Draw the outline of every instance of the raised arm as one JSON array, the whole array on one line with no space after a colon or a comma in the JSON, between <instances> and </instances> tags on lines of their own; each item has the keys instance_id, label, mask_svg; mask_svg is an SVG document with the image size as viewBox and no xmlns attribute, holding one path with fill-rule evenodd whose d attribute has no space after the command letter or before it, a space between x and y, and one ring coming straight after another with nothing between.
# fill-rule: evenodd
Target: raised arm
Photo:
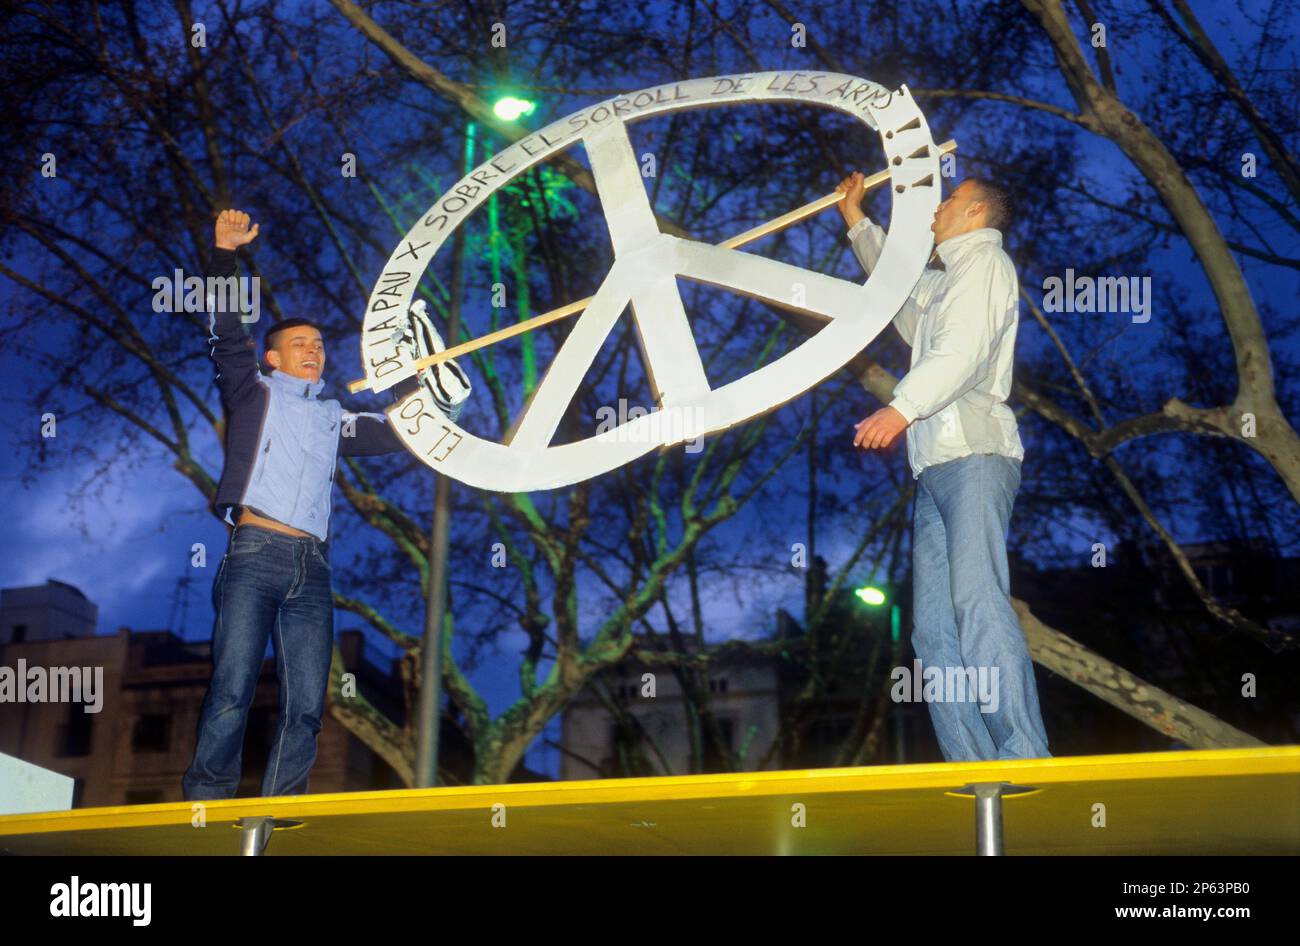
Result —
<instances>
[{"instance_id":1,"label":"raised arm","mask_svg":"<svg viewBox=\"0 0 1300 946\"><path fill-rule=\"evenodd\" d=\"M218 388L227 411L257 389L259 374L255 341L244 326L239 308L237 250L257 237L258 225L254 224L250 230L248 214L235 210L223 210L218 218L214 230L214 247L207 269L205 283L205 310L208 316L210 355L216 364Z\"/></svg>"},{"instance_id":2,"label":"raised arm","mask_svg":"<svg viewBox=\"0 0 1300 946\"><path fill-rule=\"evenodd\" d=\"M865 272L869 277L884 250L885 235L883 229L869 219L860 207L865 192L864 177L859 171L841 181L837 189L847 196L837 205L848 227L847 237L854 254ZM893 323L902 338L910 347L913 343L917 323L926 301L943 278L939 271L927 268L923 272L912 292L893 319Z\"/></svg>"}]
</instances>

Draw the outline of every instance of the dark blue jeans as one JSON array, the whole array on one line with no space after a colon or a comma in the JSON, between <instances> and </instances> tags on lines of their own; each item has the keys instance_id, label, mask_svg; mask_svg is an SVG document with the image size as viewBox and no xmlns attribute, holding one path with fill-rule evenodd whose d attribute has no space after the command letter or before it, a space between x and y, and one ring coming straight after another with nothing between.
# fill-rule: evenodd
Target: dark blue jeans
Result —
<instances>
[{"instance_id":1,"label":"dark blue jeans","mask_svg":"<svg viewBox=\"0 0 1300 946\"><path fill-rule=\"evenodd\" d=\"M185 800L232 799L239 783L244 732L269 637L273 641L279 687L279 717L260 793L264 797L304 793L317 750L316 739L321 726L334 638L331 575L327 547L314 537L295 537L246 524L235 528L214 582L213 676L202 706L194 760L182 780Z\"/></svg>"}]
</instances>

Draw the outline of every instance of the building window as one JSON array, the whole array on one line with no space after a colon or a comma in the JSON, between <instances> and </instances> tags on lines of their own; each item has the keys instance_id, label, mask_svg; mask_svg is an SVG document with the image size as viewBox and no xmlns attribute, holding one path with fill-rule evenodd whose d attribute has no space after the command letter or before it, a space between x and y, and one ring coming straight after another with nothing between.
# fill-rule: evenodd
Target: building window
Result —
<instances>
[{"instance_id":1,"label":"building window","mask_svg":"<svg viewBox=\"0 0 1300 946\"><path fill-rule=\"evenodd\" d=\"M615 699L624 703L638 699L642 696L643 688L643 684L639 683L621 683L611 686L611 693Z\"/></svg>"},{"instance_id":2,"label":"building window","mask_svg":"<svg viewBox=\"0 0 1300 946\"><path fill-rule=\"evenodd\" d=\"M169 739L170 721L168 716L160 714L147 714L136 718L133 732L132 749L136 752L166 752L169 748Z\"/></svg>"},{"instance_id":3,"label":"building window","mask_svg":"<svg viewBox=\"0 0 1300 946\"><path fill-rule=\"evenodd\" d=\"M713 678L709 680L709 688L711 693L720 694L727 692L727 680L724 678Z\"/></svg>"},{"instance_id":4,"label":"building window","mask_svg":"<svg viewBox=\"0 0 1300 946\"><path fill-rule=\"evenodd\" d=\"M610 752L600 763L601 777L634 777L653 774L653 771L644 771L645 763L641 735L639 730L616 723L610 726Z\"/></svg>"},{"instance_id":5,"label":"building window","mask_svg":"<svg viewBox=\"0 0 1300 946\"><path fill-rule=\"evenodd\" d=\"M138 790L129 790L125 792L125 804L130 805L152 804L159 803L164 801L163 790L159 789L142 789Z\"/></svg>"},{"instance_id":6,"label":"building window","mask_svg":"<svg viewBox=\"0 0 1300 946\"><path fill-rule=\"evenodd\" d=\"M730 767L729 759L705 733L704 738L702 757L703 769L705 773L728 771ZM720 717L717 721L724 745L728 753L734 750L734 726L732 718Z\"/></svg>"},{"instance_id":7,"label":"building window","mask_svg":"<svg viewBox=\"0 0 1300 946\"><path fill-rule=\"evenodd\" d=\"M57 757L78 757L90 755L93 715L85 712L83 704L70 704L67 720L56 728L56 745L55 752Z\"/></svg>"},{"instance_id":8,"label":"building window","mask_svg":"<svg viewBox=\"0 0 1300 946\"><path fill-rule=\"evenodd\" d=\"M21 643L25 642L28 626L24 624L15 624L12 629L12 643Z\"/></svg>"}]
</instances>

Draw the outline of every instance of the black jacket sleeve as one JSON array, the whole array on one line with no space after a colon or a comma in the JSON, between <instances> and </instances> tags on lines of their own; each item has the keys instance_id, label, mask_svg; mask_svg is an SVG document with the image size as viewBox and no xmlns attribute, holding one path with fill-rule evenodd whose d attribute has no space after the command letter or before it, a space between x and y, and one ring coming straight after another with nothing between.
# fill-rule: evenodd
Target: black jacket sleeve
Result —
<instances>
[{"instance_id":1,"label":"black jacket sleeve","mask_svg":"<svg viewBox=\"0 0 1300 946\"><path fill-rule=\"evenodd\" d=\"M386 415L375 413L355 413L345 411L340 438L339 454L343 456L372 456L400 451L405 448L391 428ZM394 403L418 388L418 379L413 376L393 385Z\"/></svg>"},{"instance_id":2,"label":"black jacket sleeve","mask_svg":"<svg viewBox=\"0 0 1300 946\"><path fill-rule=\"evenodd\" d=\"M228 411L257 390L259 374L255 342L240 317L236 251L214 248L205 279L205 310L208 316L210 354L216 366L218 386L223 404Z\"/></svg>"}]
</instances>

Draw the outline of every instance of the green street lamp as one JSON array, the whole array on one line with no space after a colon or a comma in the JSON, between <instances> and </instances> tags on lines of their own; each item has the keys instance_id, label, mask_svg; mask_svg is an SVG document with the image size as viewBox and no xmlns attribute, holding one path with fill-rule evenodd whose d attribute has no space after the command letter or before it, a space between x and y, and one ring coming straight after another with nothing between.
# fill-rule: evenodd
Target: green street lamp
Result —
<instances>
[{"instance_id":1,"label":"green street lamp","mask_svg":"<svg viewBox=\"0 0 1300 946\"><path fill-rule=\"evenodd\" d=\"M872 586L864 586L854 590L855 596L870 606L877 607L885 604L887 600L885 592L879 588ZM897 643L900 635L900 610L898 604L892 604L890 610L891 642Z\"/></svg>"},{"instance_id":2,"label":"green street lamp","mask_svg":"<svg viewBox=\"0 0 1300 946\"><path fill-rule=\"evenodd\" d=\"M536 109L536 104L532 101L511 96L504 96L496 101L493 107L494 114L499 118L505 121L514 121L521 117L531 114Z\"/></svg>"},{"instance_id":3,"label":"green street lamp","mask_svg":"<svg viewBox=\"0 0 1300 946\"><path fill-rule=\"evenodd\" d=\"M871 586L865 586L855 590L854 594L865 603L871 606L878 606L884 604L886 600L886 596L882 590Z\"/></svg>"}]
</instances>

